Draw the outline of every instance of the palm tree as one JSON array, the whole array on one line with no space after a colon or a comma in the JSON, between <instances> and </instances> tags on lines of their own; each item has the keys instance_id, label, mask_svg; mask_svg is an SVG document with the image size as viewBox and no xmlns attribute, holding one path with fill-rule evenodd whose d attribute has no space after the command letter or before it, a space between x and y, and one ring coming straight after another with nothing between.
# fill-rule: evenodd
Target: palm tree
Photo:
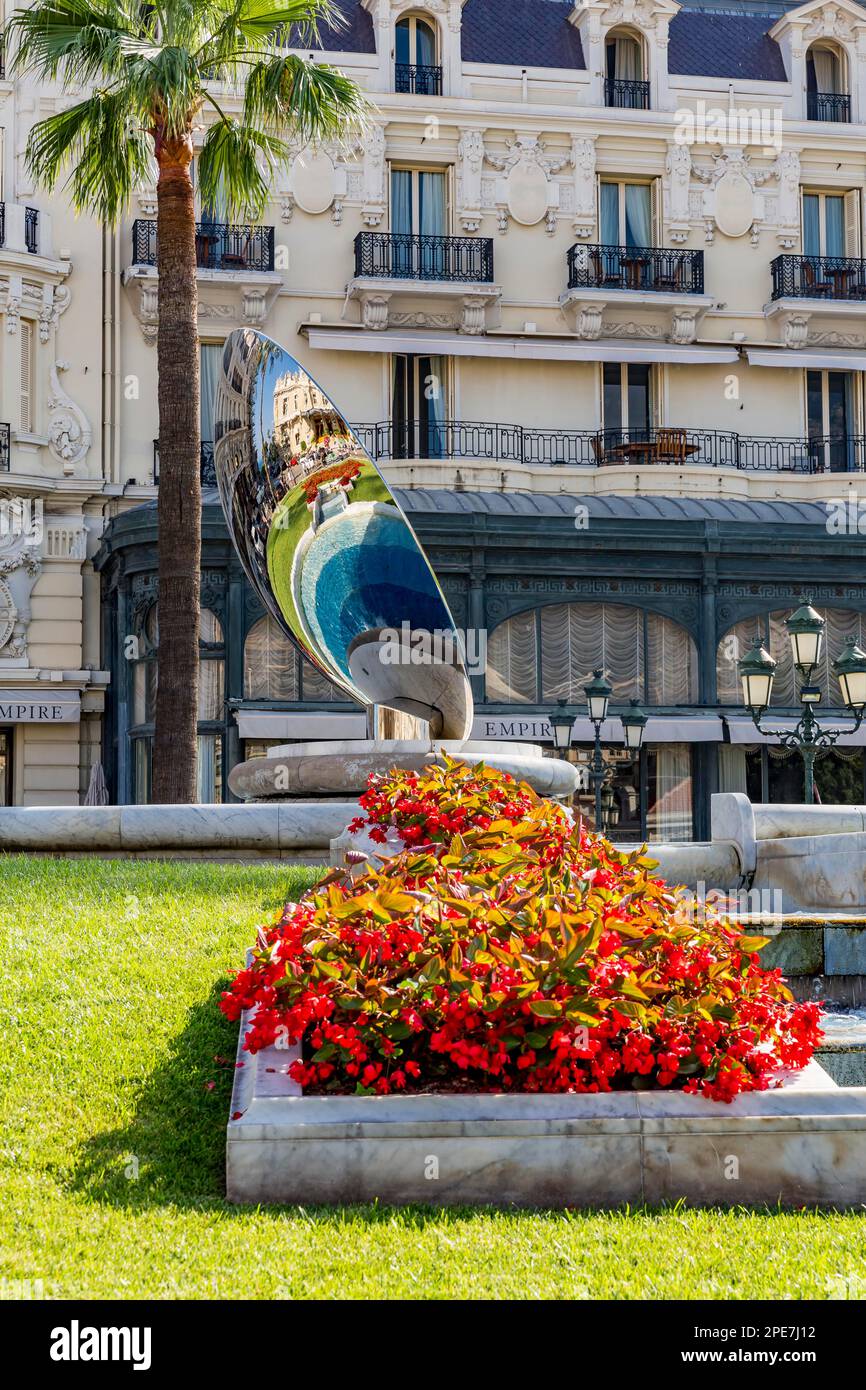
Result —
<instances>
[{"instance_id":1,"label":"palm tree","mask_svg":"<svg viewBox=\"0 0 866 1390\"><path fill-rule=\"evenodd\" d=\"M333 67L287 53L280 40L317 48L319 26L339 27L344 21L335 0L69 0L38 0L32 8L15 10L5 29L15 71L84 88L85 99L36 123L28 140L27 161L33 176L50 191L62 180L75 209L114 226L124 214L135 189L157 177L158 297L159 521L159 672L154 749L153 801L193 802L196 796L201 521L199 383L194 190L191 173L195 130L206 131L195 160L202 206L215 206L220 198L230 217L258 219L267 205L277 166L289 157L289 139L315 141L340 135L363 124L368 106L357 85ZM240 94L240 113L231 115L220 103L227 88Z\"/></svg>"}]
</instances>

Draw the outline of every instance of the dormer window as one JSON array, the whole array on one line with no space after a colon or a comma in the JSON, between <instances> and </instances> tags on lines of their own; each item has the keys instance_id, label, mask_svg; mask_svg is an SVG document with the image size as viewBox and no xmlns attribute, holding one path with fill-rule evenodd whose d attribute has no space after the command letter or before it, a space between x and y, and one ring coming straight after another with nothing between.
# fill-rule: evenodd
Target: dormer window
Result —
<instances>
[{"instance_id":1,"label":"dormer window","mask_svg":"<svg viewBox=\"0 0 866 1390\"><path fill-rule=\"evenodd\" d=\"M851 118L851 105L847 87L844 54L830 43L821 41L810 45L806 59L807 114L809 120L831 121L849 123Z\"/></svg>"},{"instance_id":2,"label":"dormer window","mask_svg":"<svg viewBox=\"0 0 866 1390\"><path fill-rule=\"evenodd\" d=\"M606 106L631 109L648 109L650 104L650 83L645 77L644 50L640 38L632 32L616 30L608 36L605 46L605 78L604 89Z\"/></svg>"},{"instance_id":3,"label":"dormer window","mask_svg":"<svg viewBox=\"0 0 866 1390\"><path fill-rule=\"evenodd\" d=\"M395 91L425 96L438 96L442 94L442 67L438 61L437 32L433 23L421 15L410 15L402 18L396 25L395 40Z\"/></svg>"}]
</instances>

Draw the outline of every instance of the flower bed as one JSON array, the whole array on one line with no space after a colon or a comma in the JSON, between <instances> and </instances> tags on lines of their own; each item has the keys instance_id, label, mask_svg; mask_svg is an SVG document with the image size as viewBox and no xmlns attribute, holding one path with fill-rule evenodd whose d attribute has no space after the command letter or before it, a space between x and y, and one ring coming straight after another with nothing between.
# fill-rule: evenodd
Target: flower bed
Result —
<instances>
[{"instance_id":1,"label":"flower bed","mask_svg":"<svg viewBox=\"0 0 866 1390\"><path fill-rule=\"evenodd\" d=\"M782 1069L804 1067L821 1037L817 1004L795 1003L778 970L761 970L757 954L768 938L748 937L706 908L696 920L688 902L651 874L654 864L639 850L625 855L573 823L567 811L498 771L448 762L445 767L371 778L355 828L380 842L396 835L404 847L395 857L353 879L347 869L333 872L260 933L252 963L234 978L220 1005L232 1020L255 1008L245 1047L252 1053L281 1042L303 1042L302 1060L293 1063L292 1076L309 1091L370 1094L442 1089L553 1092L596 1092L635 1088L675 1087L721 1101L775 1084Z\"/></svg>"}]
</instances>

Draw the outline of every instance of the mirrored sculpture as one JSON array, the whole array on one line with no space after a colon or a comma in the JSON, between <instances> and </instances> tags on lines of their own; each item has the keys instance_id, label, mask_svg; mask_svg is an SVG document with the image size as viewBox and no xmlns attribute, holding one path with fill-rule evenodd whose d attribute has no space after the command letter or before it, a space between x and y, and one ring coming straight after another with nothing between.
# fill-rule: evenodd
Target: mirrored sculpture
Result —
<instances>
[{"instance_id":1,"label":"mirrored sculpture","mask_svg":"<svg viewBox=\"0 0 866 1390\"><path fill-rule=\"evenodd\" d=\"M267 609L304 655L350 698L369 706L380 705L426 720L434 738L465 739L472 729L473 705L460 636L429 563L405 515L373 461L326 392L286 350L253 329L239 329L226 340L214 411L214 456L218 486L229 532L248 577Z\"/></svg>"}]
</instances>

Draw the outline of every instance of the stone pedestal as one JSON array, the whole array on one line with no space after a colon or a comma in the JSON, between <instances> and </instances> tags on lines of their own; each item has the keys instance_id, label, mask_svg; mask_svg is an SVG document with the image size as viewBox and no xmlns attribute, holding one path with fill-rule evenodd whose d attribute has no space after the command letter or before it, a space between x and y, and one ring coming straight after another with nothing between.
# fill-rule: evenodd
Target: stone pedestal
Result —
<instances>
[{"instance_id":1,"label":"stone pedestal","mask_svg":"<svg viewBox=\"0 0 866 1390\"><path fill-rule=\"evenodd\" d=\"M444 762L442 754L473 764L484 763L528 783L540 795L557 799L567 798L577 789L578 769L559 759L544 757L538 745L508 742L403 740L366 740L307 743L274 748L268 758L254 759L233 769L228 779L232 792L245 801L316 799L334 797L343 800L362 794L372 773L385 774L395 767L416 772L429 765Z\"/></svg>"}]
</instances>

